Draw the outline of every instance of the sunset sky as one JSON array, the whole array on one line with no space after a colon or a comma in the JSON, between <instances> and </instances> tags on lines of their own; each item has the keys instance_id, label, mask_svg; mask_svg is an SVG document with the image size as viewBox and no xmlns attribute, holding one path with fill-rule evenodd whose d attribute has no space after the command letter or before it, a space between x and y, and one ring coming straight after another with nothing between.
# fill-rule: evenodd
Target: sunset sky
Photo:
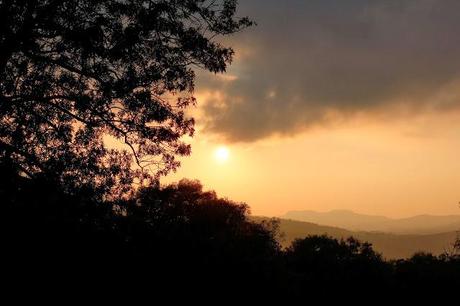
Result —
<instances>
[{"instance_id":1,"label":"sunset sky","mask_svg":"<svg viewBox=\"0 0 460 306\"><path fill-rule=\"evenodd\" d=\"M278 216L290 210L316 210L347 209L362 213L401 217L419 214L460 214L460 55L460 1L412 0L399 1L341 0L302 1L298 0L240 0L239 15L249 15L258 25L235 35L224 43L233 46L236 52L235 60L226 75L199 74L195 90L199 105L192 112L197 121L197 132L192 140L193 154L183 160L179 171L163 179L165 183L183 178L200 179L207 189L215 189L221 196L248 203L254 215Z\"/></svg>"}]
</instances>

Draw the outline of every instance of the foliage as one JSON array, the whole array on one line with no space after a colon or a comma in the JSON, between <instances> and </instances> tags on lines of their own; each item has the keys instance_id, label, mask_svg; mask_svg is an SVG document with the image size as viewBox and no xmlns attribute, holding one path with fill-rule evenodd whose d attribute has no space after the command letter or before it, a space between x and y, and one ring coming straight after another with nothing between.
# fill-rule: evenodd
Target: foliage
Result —
<instances>
[{"instance_id":1,"label":"foliage","mask_svg":"<svg viewBox=\"0 0 460 306\"><path fill-rule=\"evenodd\" d=\"M194 68L201 68L216 73L224 71L233 58L233 50L218 43L216 37L236 32L252 24L248 18L235 18L236 0L213 1L209 0L115 0L66 0L62 1L46 0L33 1L19 0L0 1L0 156L11 160L17 168L31 177L43 174L56 180L70 192L76 187L93 188L96 195L123 194L130 190L133 181L152 180L177 168L179 164L175 157L190 154L190 146L182 141L182 135L193 135L194 120L185 115L186 107L194 104ZM106 144L107 136L123 144L111 148Z\"/></svg>"},{"instance_id":2,"label":"foliage","mask_svg":"<svg viewBox=\"0 0 460 306\"><path fill-rule=\"evenodd\" d=\"M375 252L370 243L363 243L351 237L339 240L324 235L322 236L311 236L293 241L292 245L286 250L286 257L288 268L296 280L296 285L302 288L308 287L313 288L319 292L328 291L331 286L340 291L348 291L353 287L359 287L365 291L373 290L375 286L380 285L385 282L390 271L382 259L381 255Z\"/></svg>"}]
</instances>

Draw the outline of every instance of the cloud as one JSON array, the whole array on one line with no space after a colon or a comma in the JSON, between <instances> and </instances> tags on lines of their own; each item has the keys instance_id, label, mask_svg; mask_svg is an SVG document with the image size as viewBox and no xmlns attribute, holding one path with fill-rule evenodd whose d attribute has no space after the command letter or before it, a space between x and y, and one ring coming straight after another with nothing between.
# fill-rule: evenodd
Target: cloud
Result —
<instances>
[{"instance_id":1,"label":"cloud","mask_svg":"<svg viewBox=\"0 0 460 306\"><path fill-rule=\"evenodd\" d=\"M359 113L393 112L395 108L402 107L416 111L422 107L449 109L459 104L460 91L458 86L453 86L460 78L460 1L414 0L394 1L344 0L323 0L311 1L289 0L253 0L241 2L240 13L254 18L259 25L236 35L230 41L239 55L229 71L230 77L222 78L206 75L199 76L198 90L219 93L204 103L201 121L208 132L216 133L231 141L253 141L275 134L293 134L317 124L326 124L335 118L344 118Z\"/></svg>"}]
</instances>

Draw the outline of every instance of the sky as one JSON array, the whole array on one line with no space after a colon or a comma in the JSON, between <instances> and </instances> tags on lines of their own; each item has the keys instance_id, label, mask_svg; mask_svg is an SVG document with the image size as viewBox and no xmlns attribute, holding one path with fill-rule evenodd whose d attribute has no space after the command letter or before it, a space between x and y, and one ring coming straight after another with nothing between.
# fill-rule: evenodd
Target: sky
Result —
<instances>
[{"instance_id":1,"label":"sky","mask_svg":"<svg viewBox=\"0 0 460 306\"><path fill-rule=\"evenodd\" d=\"M214 189L222 196L249 204L254 215L279 216L290 210L307 210L326 211L334 209L346 209L362 213L401 217L423 214L460 214L460 34L460 1L414 0L396 1L344 0L240 0L239 15L247 15L257 22L256 26L234 35L222 42L235 48L236 57L225 75L217 75L198 72L196 91L199 106L191 112L197 121L197 134L191 139L193 155L182 159L182 168L162 180L165 184L184 177L201 180L206 189Z\"/></svg>"}]
</instances>

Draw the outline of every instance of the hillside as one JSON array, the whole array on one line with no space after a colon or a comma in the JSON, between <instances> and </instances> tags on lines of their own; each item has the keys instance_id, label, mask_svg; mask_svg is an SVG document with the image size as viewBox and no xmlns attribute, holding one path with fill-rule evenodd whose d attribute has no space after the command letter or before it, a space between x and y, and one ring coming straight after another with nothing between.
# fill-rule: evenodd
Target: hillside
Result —
<instances>
[{"instance_id":1,"label":"hillside","mask_svg":"<svg viewBox=\"0 0 460 306\"><path fill-rule=\"evenodd\" d=\"M438 255L449 249L457 237L457 232L453 231L443 233L418 235L416 234L402 234L378 233L359 231L352 231L336 227L319 225L313 223L283 219L278 219L280 222L280 231L283 235L280 240L281 244L285 247L289 246L294 239L304 237L308 235L319 235L326 234L335 238L345 238L351 236L372 243L375 250L381 253L386 259L396 259L409 257L415 253L420 251L433 253ZM265 220L268 218L260 217L252 217L257 221Z\"/></svg>"},{"instance_id":2,"label":"hillside","mask_svg":"<svg viewBox=\"0 0 460 306\"><path fill-rule=\"evenodd\" d=\"M330 226L335 226L349 230L358 231L368 231L372 232L376 231L381 232L399 234L435 234L456 231L460 229L460 215L432 216L434 215L421 215L408 218L393 219L388 217L359 214L351 211L343 210L335 210L327 212L316 212L308 211L291 211L285 214L282 218L308 222Z\"/></svg>"}]
</instances>

